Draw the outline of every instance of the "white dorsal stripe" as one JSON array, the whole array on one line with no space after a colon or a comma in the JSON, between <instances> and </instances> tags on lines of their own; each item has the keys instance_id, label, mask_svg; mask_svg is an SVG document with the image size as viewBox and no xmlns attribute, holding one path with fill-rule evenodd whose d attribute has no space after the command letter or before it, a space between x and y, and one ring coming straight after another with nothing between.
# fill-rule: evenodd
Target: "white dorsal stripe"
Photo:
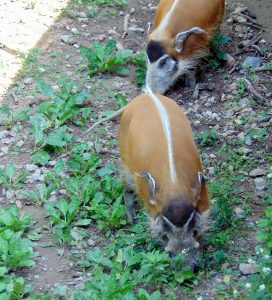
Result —
<instances>
[{"instance_id":1,"label":"white dorsal stripe","mask_svg":"<svg viewBox=\"0 0 272 300\"><path fill-rule=\"evenodd\" d=\"M146 89L147 93L149 94L155 105L159 113L159 114L162 124L166 138L167 146L168 150L169 168L170 178L171 176L172 181L176 181L176 173L174 164L173 149L172 140L171 129L169 120L167 112L165 108L159 99L152 91L148 85L147 84Z\"/></svg>"},{"instance_id":2,"label":"white dorsal stripe","mask_svg":"<svg viewBox=\"0 0 272 300\"><path fill-rule=\"evenodd\" d=\"M157 29L155 34L158 39L161 33L162 33L169 23L171 17L179 1L180 0L175 0L171 8L166 15L162 21Z\"/></svg>"}]
</instances>

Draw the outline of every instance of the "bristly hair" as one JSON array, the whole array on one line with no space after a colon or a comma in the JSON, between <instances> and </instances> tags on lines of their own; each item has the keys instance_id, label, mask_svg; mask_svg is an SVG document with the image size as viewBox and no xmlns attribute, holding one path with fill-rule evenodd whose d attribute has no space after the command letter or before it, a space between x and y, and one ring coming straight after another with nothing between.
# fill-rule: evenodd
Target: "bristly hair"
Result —
<instances>
[{"instance_id":1,"label":"bristly hair","mask_svg":"<svg viewBox=\"0 0 272 300\"><path fill-rule=\"evenodd\" d=\"M151 40L152 41L148 42L146 50L147 55L150 62L151 63L155 62L156 61L162 57L162 56L166 54L165 50L164 48L160 42Z\"/></svg>"},{"instance_id":2,"label":"bristly hair","mask_svg":"<svg viewBox=\"0 0 272 300\"><path fill-rule=\"evenodd\" d=\"M195 209L193 205L189 200L184 197L181 199L179 198L170 200L165 208L164 208L162 213L164 217L165 217L172 223L176 226L181 228L185 225Z\"/></svg>"}]
</instances>

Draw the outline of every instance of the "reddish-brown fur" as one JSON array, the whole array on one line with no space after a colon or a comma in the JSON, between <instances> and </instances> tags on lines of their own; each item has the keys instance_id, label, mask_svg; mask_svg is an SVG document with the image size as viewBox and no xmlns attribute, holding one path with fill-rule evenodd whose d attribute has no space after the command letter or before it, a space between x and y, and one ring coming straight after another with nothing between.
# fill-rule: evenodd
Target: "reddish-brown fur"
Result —
<instances>
[{"instance_id":1,"label":"reddish-brown fur","mask_svg":"<svg viewBox=\"0 0 272 300\"><path fill-rule=\"evenodd\" d=\"M180 0L175 10L172 15L169 23L159 38L156 34L156 30L173 5L174 0L161 0L158 6L155 17L155 29L148 36L149 41L151 40L160 41L169 55L178 59L184 59L189 58L200 52L206 51L213 37L223 18L225 2L224 0ZM187 39L184 46L184 49L179 53L175 51L175 47L176 35L181 32L191 29L193 27L199 27L208 33L208 35L191 34Z\"/></svg>"},{"instance_id":2,"label":"reddish-brown fur","mask_svg":"<svg viewBox=\"0 0 272 300\"><path fill-rule=\"evenodd\" d=\"M163 129L161 120L157 109L149 95L142 94L130 102L126 107L121 119L119 131L119 145L125 176L128 170L136 186L137 193L153 218L160 214L171 199L178 197L182 200L183 197L190 200L193 205L199 212L203 212L209 208L209 202L205 182L202 182L201 186L198 185L198 172L201 172L201 164L197 149L193 139L191 127L185 115L176 103L171 99L161 95L156 95L160 100L167 111L171 129L173 150L174 163L177 176L176 183L171 180L169 172L169 166L166 139ZM150 173L156 182L156 205L150 205L150 196L146 179L139 177L136 174L145 171Z\"/></svg>"}]
</instances>

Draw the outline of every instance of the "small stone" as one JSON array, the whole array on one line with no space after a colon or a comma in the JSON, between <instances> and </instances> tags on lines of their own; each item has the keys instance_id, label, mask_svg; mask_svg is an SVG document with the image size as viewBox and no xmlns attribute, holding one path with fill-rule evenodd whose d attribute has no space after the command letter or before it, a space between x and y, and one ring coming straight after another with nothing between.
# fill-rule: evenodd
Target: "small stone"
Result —
<instances>
[{"instance_id":1,"label":"small stone","mask_svg":"<svg viewBox=\"0 0 272 300\"><path fill-rule=\"evenodd\" d=\"M237 32L241 32L242 31L242 27L240 25L236 25L238 26L235 26L235 31Z\"/></svg>"},{"instance_id":2,"label":"small stone","mask_svg":"<svg viewBox=\"0 0 272 300\"><path fill-rule=\"evenodd\" d=\"M252 177L258 177L266 175L266 170L260 168L256 168L258 169L255 169L251 171L250 170L249 176Z\"/></svg>"},{"instance_id":3,"label":"small stone","mask_svg":"<svg viewBox=\"0 0 272 300\"><path fill-rule=\"evenodd\" d=\"M245 136L244 132L240 132L242 133L238 134L238 136L237 136L240 140L244 141L245 140Z\"/></svg>"},{"instance_id":4,"label":"small stone","mask_svg":"<svg viewBox=\"0 0 272 300\"><path fill-rule=\"evenodd\" d=\"M9 147L8 146L4 146L0 148L1 151L5 154L7 154L9 151Z\"/></svg>"},{"instance_id":5,"label":"small stone","mask_svg":"<svg viewBox=\"0 0 272 300\"><path fill-rule=\"evenodd\" d=\"M60 189L59 192L60 195L66 195L67 193L68 192L64 189Z\"/></svg>"},{"instance_id":6,"label":"small stone","mask_svg":"<svg viewBox=\"0 0 272 300\"><path fill-rule=\"evenodd\" d=\"M1 131L0 134L0 140L5 138L9 135L9 131L5 130L3 131Z\"/></svg>"},{"instance_id":7,"label":"small stone","mask_svg":"<svg viewBox=\"0 0 272 300\"><path fill-rule=\"evenodd\" d=\"M227 67L231 68L234 67L236 61L235 61L234 57L229 54L226 54L226 63Z\"/></svg>"},{"instance_id":8,"label":"small stone","mask_svg":"<svg viewBox=\"0 0 272 300\"><path fill-rule=\"evenodd\" d=\"M16 145L21 148L24 144L24 141L22 140L18 142L17 141Z\"/></svg>"},{"instance_id":9,"label":"small stone","mask_svg":"<svg viewBox=\"0 0 272 300\"><path fill-rule=\"evenodd\" d=\"M63 35L62 34L61 39L64 43L68 44L68 43L70 36L68 35Z\"/></svg>"},{"instance_id":10,"label":"small stone","mask_svg":"<svg viewBox=\"0 0 272 300\"><path fill-rule=\"evenodd\" d=\"M58 201L57 200L57 196L56 195L52 195L49 199L49 201L54 202Z\"/></svg>"},{"instance_id":11,"label":"small stone","mask_svg":"<svg viewBox=\"0 0 272 300\"><path fill-rule=\"evenodd\" d=\"M237 22L241 24L245 24L247 21L247 19L245 17L241 16L234 16L234 18Z\"/></svg>"},{"instance_id":12,"label":"small stone","mask_svg":"<svg viewBox=\"0 0 272 300\"><path fill-rule=\"evenodd\" d=\"M65 44L71 45L75 44L75 40L69 35L63 35L62 34L61 39Z\"/></svg>"},{"instance_id":13,"label":"small stone","mask_svg":"<svg viewBox=\"0 0 272 300\"><path fill-rule=\"evenodd\" d=\"M14 197L15 193L14 191L8 190L6 193L6 198L10 200L11 199Z\"/></svg>"},{"instance_id":14,"label":"small stone","mask_svg":"<svg viewBox=\"0 0 272 300\"><path fill-rule=\"evenodd\" d=\"M257 57L247 56L242 65L243 68L247 68L249 67L254 68L258 67L262 65L263 61L260 57Z\"/></svg>"},{"instance_id":15,"label":"small stone","mask_svg":"<svg viewBox=\"0 0 272 300\"><path fill-rule=\"evenodd\" d=\"M37 166L33 164L28 164L25 166L26 170L30 171L28 172L33 172L38 169L38 166Z\"/></svg>"},{"instance_id":16,"label":"small stone","mask_svg":"<svg viewBox=\"0 0 272 300\"><path fill-rule=\"evenodd\" d=\"M35 81L31 78L29 77L27 78L26 78L23 80L24 84L28 85L29 84L33 83Z\"/></svg>"},{"instance_id":17,"label":"small stone","mask_svg":"<svg viewBox=\"0 0 272 300\"><path fill-rule=\"evenodd\" d=\"M235 15L239 14L245 11L246 9L247 11L247 7L243 6L244 5L240 5L238 6L237 6L233 13Z\"/></svg>"},{"instance_id":18,"label":"small stone","mask_svg":"<svg viewBox=\"0 0 272 300\"><path fill-rule=\"evenodd\" d=\"M248 277L244 275L245 276L241 276L240 279L241 281L246 282L248 279Z\"/></svg>"},{"instance_id":19,"label":"small stone","mask_svg":"<svg viewBox=\"0 0 272 300\"><path fill-rule=\"evenodd\" d=\"M89 246L91 247L95 245L96 244L95 241L90 238L91 239L89 239L86 241Z\"/></svg>"},{"instance_id":20,"label":"small stone","mask_svg":"<svg viewBox=\"0 0 272 300\"><path fill-rule=\"evenodd\" d=\"M234 20L233 19L231 16L230 18L229 18L226 20L227 24L232 24Z\"/></svg>"},{"instance_id":21,"label":"small stone","mask_svg":"<svg viewBox=\"0 0 272 300\"><path fill-rule=\"evenodd\" d=\"M259 266L255 263L241 263L239 266L239 268L240 272L244 275L255 274L257 271L257 267Z\"/></svg>"},{"instance_id":22,"label":"small stone","mask_svg":"<svg viewBox=\"0 0 272 300\"><path fill-rule=\"evenodd\" d=\"M245 143L247 146L251 146L252 145L252 141L250 137L247 136L245 139Z\"/></svg>"},{"instance_id":23,"label":"small stone","mask_svg":"<svg viewBox=\"0 0 272 300\"><path fill-rule=\"evenodd\" d=\"M41 173L41 169L38 169L32 174L31 179L34 181L43 181L44 179L44 177Z\"/></svg>"},{"instance_id":24,"label":"small stone","mask_svg":"<svg viewBox=\"0 0 272 300\"><path fill-rule=\"evenodd\" d=\"M239 102L240 105L244 107L245 106L249 105L249 99L245 98L242 98Z\"/></svg>"},{"instance_id":25,"label":"small stone","mask_svg":"<svg viewBox=\"0 0 272 300\"><path fill-rule=\"evenodd\" d=\"M48 164L49 166L53 166L58 162L55 160L51 160L53 161L49 161Z\"/></svg>"},{"instance_id":26,"label":"small stone","mask_svg":"<svg viewBox=\"0 0 272 300\"><path fill-rule=\"evenodd\" d=\"M79 33L78 29L76 28L72 28L71 31L73 34L78 35Z\"/></svg>"},{"instance_id":27,"label":"small stone","mask_svg":"<svg viewBox=\"0 0 272 300\"><path fill-rule=\"evenodd\" d=\"M22 204L21 201L17 200L16 199L15 203L18 208L22 208Z\"/></svg>"},{"instance_id":28,"label":"small stone","mask_svg":"<svg viewBox=\"0 0 272 300\"><path fill-rule=\"evenodd\" d=\"M240 219L244 219L245 217L245 211L239 207L235 207L237 208L234 208L234 212L237 218Z\"/></svg>"},{"instance_id":29,"label":"small stone","mask_svg":"<svg viewBox=\"0 0 272 300\"><path fill-rule=\"evenodd\" d=\"M46 71L46 69L42 67L39 67L38 69L40 73L45 73Z\"/></svg>"},{"instance_id":30,"label":"small stone","mask_svg":"<svg viewBox=\"0 0 272 300\"><path fill-rule=\"evenodd\" d=\"M77 241L83 240L82 239L82 238L79 233L79 231L77 227L73 227L70 233L73 238Z\"/></svg>"},{"instance_id":31,"label":"small stone","mask_svg":"<svg viewBox=\"0 0 272 300\"><path fill-rule=\"evenodd\" d=\"M267 181L263 178L259 177L261 178L255 178L254 180L255 186L257 190L258 191L263 191L267 189L268 187Z\"/></svg>"}]
</instances>

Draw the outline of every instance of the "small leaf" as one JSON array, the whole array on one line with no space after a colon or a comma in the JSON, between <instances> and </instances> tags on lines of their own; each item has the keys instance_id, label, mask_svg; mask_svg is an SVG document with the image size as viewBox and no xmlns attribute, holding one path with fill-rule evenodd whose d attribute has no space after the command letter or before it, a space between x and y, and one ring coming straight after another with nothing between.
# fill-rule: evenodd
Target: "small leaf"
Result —
<instances>
[{"instance_id":1,"label":"small leaf","mask_svg":"<svg viewBox=\"0 0 272 300\"><path fill-rule=\"evenodd\" d=\"M97 173L98 176L103 177L107 175L112 175L110 174L114 173L114 171L110 165L106 165L106 166L98 170Z\"/></svg>"},{"instance_id":2,"label":"small leaf","mask_svg":"<svg viewBox=\"0 0 272 300\"><path fill-rule=\"evenodd\" d=\"M35 202L39 202L39 198L36 192L29 190L19 190L19 193L23 195L28 198L29 198Z\"/></svg>"},{"instance_id":3,"label":"small leaf","mask_svg":"<svg viewBox=\"0 0 272 300\"><path fill-rule=\"evenodd\" d=\"M46 151L42 150L38 150L35 154L32 155L32 162L36 163L34 164L42 165L42 166L46 165L51 158L51 157Z\"/></svg>"},{"instance_id":4,"label":"small leaf","mask_svg":"<svg viewBox=\"0 0 272 300\"><path fill-rule=\"evenodd\" d=\"M16 166L13 162L9 162L7 165L5 172L6 176L8 177L10 182L11 182L13 177L15 173Z\"/></svg>"},{"instance_id":5,"label":"small leaf","mask_svg":"<svg viewBox=\"0 0 272 300\"><path fill-rule=\"evenodd\" d=\"M116 46L117 44L115 40L109 40L106 46L105 47L105 51L104 49L105 55L106 56L110 56L116 49L117 51L117 46Z\"/></svg>"},{"instance_id":6,"label":"small leaf","mask_svg":"<svg viewBox=\"0 0 272 300\"><path fill-rule=\"evenodd\" d=\"M59 176L61 173L64 169L64 161L62 160L58 160L54 167L55 174L56 172Z\"/></svg>"},{"instance_id":7,"label":"small leaf","mask_svg":"<svg viewBox=\"0 0 272 300\"><path fill-rule=\"evenodd\" d=\"M41 79L42 80L38 80L38 88L42 94L46 97L51 97L51 99L54 95L54 90L51 85L50 85L43 80Z\"/></svg>"},{"instance_id":8,"label":"small leaf","mask_svg":"<svg viewBox=\"0 0 272 300\"><path fill-rule=\"evenodd\" d=\"M27 235L28 238L32 241L38 241L40 238L41 237L40 234L39 234L35 231L31 230Z\"/></svg>"},{"instance_id":9,"label":"small leaf","mask_svg":"<svg viewBox=\"0 0 272 300\"><path fill-rule=\"evenodd\" d=\"M82 219L78 221L74 224L77 226L86 226L90 224L91 223L91 219Z\"/></svg>"},{"instance_id":10,"label":"small leaf","mask_svg":"<svg viewBox=\"0 0 272 300\"><path fill-rule=\"evenodd\" d=\"M8 271L9 270L5 267L0 267L0 277L1 277L7 273Z\"/></svg>"}]
</instances>

